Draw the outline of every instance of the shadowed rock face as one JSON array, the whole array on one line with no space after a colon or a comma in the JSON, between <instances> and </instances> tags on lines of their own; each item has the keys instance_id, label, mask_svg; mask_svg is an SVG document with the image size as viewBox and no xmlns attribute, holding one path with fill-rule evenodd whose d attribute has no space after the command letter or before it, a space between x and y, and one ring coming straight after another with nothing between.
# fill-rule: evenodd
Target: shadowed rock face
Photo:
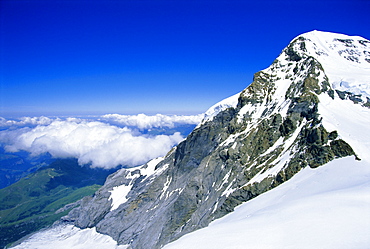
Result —
<instances>
[{"instance_id":1,"label":"shadowed rock face","mask_svg":"<svg viewBox=\"0 0 370 249\"><path fill-rule=\"evenodd\" d=\"M82 228L95 226L98 232L109 235L120 244L127 244L136 249L159 248L187 233L206 226L213 220L233 211L236 206L288 180L304 167L318 167L336 158L352 155L357 159L355 152L347 142L339 138L337 131L329 131L324 128L318 108L319 95L328 95L332 98L340 93L335 92L328 83L328 79L322 66L315 58L306 53L306 38L300 37L292 42L269 68L255 74L253 83L240 94L238 104L221 112L211 120L206 120L199 126L181 143L153 166L152 161L136 169L123 169L111 175L101 189L91 198L85 198L80 207L73 210L63 219ZM111 192L113 188L122 185L130 187L126 200L116 209L111 208L112 203ZM150 175L146 173L150 167L155 168L154 173Z\"/></svg>"}]
</instances>

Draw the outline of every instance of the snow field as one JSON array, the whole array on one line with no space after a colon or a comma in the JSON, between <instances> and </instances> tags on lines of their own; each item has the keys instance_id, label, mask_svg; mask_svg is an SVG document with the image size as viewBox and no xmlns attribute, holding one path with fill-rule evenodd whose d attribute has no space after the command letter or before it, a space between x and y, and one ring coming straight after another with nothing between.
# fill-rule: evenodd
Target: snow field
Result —
<instances>
[{"instance_id":1,"label":"snow field","mask_svg":"<svg viewBox=\"0 0 370 249\"><path fill-rule=\"evenodd\" d=\"M355 161L353 157L341 158L316 169L305 168L290 180L275 188L240 206L233 212L220 219L213 222L206 228L191 233L164 247L166 249L179 249L192 248L197 249L250 248L263 249L272 248L277 249L282 248L318 248L329 249L368 248L370 244L370 239L368 235L370 230L370 163Z\"/></svg>"},{"instance_id":2,"label":"snow field","mask_svg":"<svg viewBox=\"0 0 370 249\"><path fill-rule=\"evenodd\" d=\"M80 229L74 226L70 225L61 225L45 230L44 230L35 234L19 245L12 248L17 249L64 249L68 248L79 249L90 249L94 248L105 249L125 249L129 246L123 245L118 245L111 237L96 232L95 228Z\"/></svg>"}]
</instances>

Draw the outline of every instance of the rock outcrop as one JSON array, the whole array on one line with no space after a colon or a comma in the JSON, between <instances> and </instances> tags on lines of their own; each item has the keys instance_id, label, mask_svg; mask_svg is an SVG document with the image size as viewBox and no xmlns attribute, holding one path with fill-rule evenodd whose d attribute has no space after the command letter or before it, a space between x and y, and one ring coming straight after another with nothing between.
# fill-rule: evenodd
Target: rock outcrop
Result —
<instances>
[{"instance_id":1,"label":"rock outcrop","mask_svg":"<svg viewBox=\"0 0 370 249\"><path fill-rule=\"evenodd\" d=\"M330 130L324 125L319 106L322 96L344 101L349 99L365 108L369 100L365 95L349 93L333 88L333 82L325 70L326 56L330 56L328 47L337 52L337 47L356 44L356 49L370 50L369 42L362 38L352 38L348 41L334 40L332 44L324 47L317 43L315 39L321 39L325 42L334 35L314 31L298 37L291 42L269 68L255 74L253 83L239 94L237 104L223 104L226 108L214 108L218 112L208 117L182 142L164 157L149 162L141 167L132 169L123 169L110 176L103 187L92 197L84 199L79 207L71 211L69 215L63 218L65 222L70 222L81 228L96 227L98 232L109 235L120 244L124 244L136 249L159 248L185 234L206 226L213 220L233 211L235 207L288 180L304 167L316 168L336 158L351 156L358 161L360 157L336 130ZM345 51L339 54L350 63L369 62L369 52L350 57L344 55L351 53Z\"/></svg>"}]
</instances>

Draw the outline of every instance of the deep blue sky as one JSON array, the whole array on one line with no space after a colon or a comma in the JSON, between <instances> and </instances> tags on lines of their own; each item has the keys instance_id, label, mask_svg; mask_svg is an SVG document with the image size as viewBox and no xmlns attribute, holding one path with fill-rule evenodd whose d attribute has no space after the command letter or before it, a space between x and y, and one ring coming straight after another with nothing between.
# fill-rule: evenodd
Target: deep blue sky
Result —
<instances>
[{"instance_id":1,"label":"deep blue sky","mask_svg":"<svg viewBox=\"0 0 370 249\"><path fill-rule=\"evenodd\" d=\"M138 113L191 114L203 112L215 103L242 90L252 81L253 73L268 67L281 51L295 36L314 29L362 36L370 39L370 1L366 0L263 1L213 0L157 0L89 1L57 0L51 1L1 0L0 5L0 35L1 61L0 116L7 117L21 115L57 115L118 113L125 114L134 114Z\"/></svg>"}]
</instances>

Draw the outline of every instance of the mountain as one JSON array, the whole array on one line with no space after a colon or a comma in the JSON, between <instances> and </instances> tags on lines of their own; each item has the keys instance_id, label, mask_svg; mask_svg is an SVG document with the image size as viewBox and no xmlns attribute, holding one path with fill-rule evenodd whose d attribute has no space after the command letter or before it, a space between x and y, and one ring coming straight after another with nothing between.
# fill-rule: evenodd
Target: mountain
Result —
<instances>
[{"instance_id":1,"label":"mountain","mask_svg":"<svg viewBox=\"0 0 370 249\"><path fill-rule=\"evenodd\" d=\"M164 247L164 249L176 249L197 248L208 249L237 248L250 248L254 249L267 248L281 249L290 248L310 249L315 248L337 249L360 248L369 248L370 240L368 235L370 215L369 181L370 165L362 162L355 162L349 157L338 160L333 160L324 166L314 169L307 167L294 176L290 180L267 192L237 207L235 211L213 222L207 227L186 235Z\"/></svg>"},{"instance_id":2,"label":"mountain","mask_svg":"<svg viewBox=\"0 0 370 249\"><path fill-rule=\"evenodd\" d=\"M359 212L354 216L359 228L366 231L370 229L368 205L370 169L370 134L368 125L370 121L370 41L361 37L314 31L297 36L283 51L270 67L255 74L252 84L240 93L222 101L209 109L205 118L184 141L170 151L165 157L155 159L139 167L120 170L109 176L104 185L91 197L84 197L80 206L74 209L52 228L37 234L16 248L42 248L46 240L48 247L58 248L62 245L77 246L87 248L93 244L102 248L160 248L166 245L170 248L224 248L231 244L236 248L241 245L230 243L234 241L244 241L240 237L244 236L246 241L255 241L254 246L274 247L274 243L285 239L287 243L275 244L279 248L307 247L307 237L301 235L308 231L302 227L316 214L320 215L310 228L322 233L316 247L330 248L330 241L335 240L345 245L357 237L359 245L369 244L369 240L353 226L348 225L347 211ZM289 243L293 237L281 234L281 230L288 227L290 232L301 234L294 243ZM206 237L205 243L188 244L189 240L200 241ZM265 227L266 235L253 231ZM213 244L211 233L218 236ZM322 228L326 221L330 224ZM243 228L250 233L242 233Z\"/></svg>"},{"instance_id":3,"label":"mountain","mask_svg":"<svg viewBox=\"0 0 370 249\"><path fill-rule=\"evenodd\" d=\"M51 224L65 215L78 204L72 204L87 195L91 195L104 184L105 178L114 171L110 171L102 169L92 169L87 166L80 166L76 159L57 159L49 165L43 167L21 179L17 182L0 190L0 247L2 248L8 244L17 240L28 234L36 231Z\"/></svg>"},{"instance_id":4,"label":"mountain","mask_svg":"<svg viewBox=\"0 0 370 249\"><path fill-rule=\"evenodd\" d=\"M29 174L44 166L46 166L52 161L50 154L44 154L37 157L30 157L28 152L22 151L12 153L6 152L0 143L0 189L6 187L10 185Z\"/></svg>"}]
</instances>

